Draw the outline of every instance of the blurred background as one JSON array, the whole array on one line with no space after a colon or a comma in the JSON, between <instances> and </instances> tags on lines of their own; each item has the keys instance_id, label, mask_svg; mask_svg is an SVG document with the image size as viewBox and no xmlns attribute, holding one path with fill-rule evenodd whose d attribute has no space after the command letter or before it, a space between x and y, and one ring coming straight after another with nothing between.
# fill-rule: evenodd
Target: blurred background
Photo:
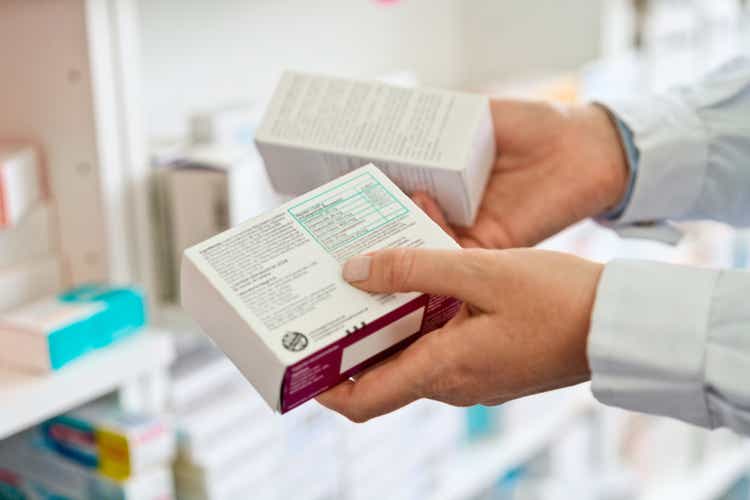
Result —
<instances>
[{"instance_id":1,"label":"blurred background","mask_svg":"<svg viewBox=\"0 0 750 500\"><path fill-rule=\"evenodd\" d=\"M6 204L0 216L0 361L0 499L247 499L344 500L377 499L503 500L750 499L750 443L727 431L708 432L672 421L606 408L594 401L586 384L493 407L456 408L425 401L362 425L354 425L311 402L282 417L272 414L244 379L177 306L178 258L183 248L285 201L272 191L251 138L279 75L284 68L381 80L404 86L421 85L571 103L605 97L636 96L692 81L727 59L750 50L750 8L742 0L504 0L215 0L0 0L0 185ZM591 222L582 222L541 245L605 262L616 257L643 258L716 267L747 267L750 263L750 235L715 223L685 224L686 235L678 246L623 239ZM10 326L22 316L25 330L60 336L68 329L88 332L74 352L52 353L52 345L15 337Z\"/></svg>"}]
</instances>

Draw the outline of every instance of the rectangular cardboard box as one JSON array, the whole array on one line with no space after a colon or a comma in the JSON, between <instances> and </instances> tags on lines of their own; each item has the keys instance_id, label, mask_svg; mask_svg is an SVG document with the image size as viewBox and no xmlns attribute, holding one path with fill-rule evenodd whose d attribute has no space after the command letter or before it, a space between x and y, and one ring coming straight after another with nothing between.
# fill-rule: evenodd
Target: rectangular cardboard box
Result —
<instances>
[{"instance_id":1,"label":"rectangular cardboard box","mask_svg":"<svg viewBox=\"0 0 750 500\"><path fill-rule=\"evenodd\" d=\"M162 217L167 219L165 226L169 239L166 267L170 268L167 287L171 295L179 289L179 269L183 250L250 217L258 215L280 204L282 200L271 188L258 156L247 147L242 148L228 145L204 145L187 148L173 161L159 169L158 179L163 211Z\"/></svg>"},{"instance_id":2,"label":"rectangular cardboard box","mask_svg":"<svg viewBox=\"0 0 750 500\"><path fill-rule=\"evenodd\" d=\"M61 294L50 296L0 314L0 364L29 371L44 373L58 369L88 352L108 345L133 333L145 323L145 310L143 296L138 290L126 287L117 288L101 285L84 285Z\"/></svg>"},{"instance_id":3,"label":"rectangular cardboard box","mask_svg":"<svg viewBox=\"0 0 750 500\"><path fill-rule=\"evenodd\" d=\"M59 291L63 285L62 261L55 255L49 254L37 258L24 260L7 267L0 268L0 313L17 307L21 305Z\"/></svg>"},{"instance_id":4,"label":"rectangular cardboard box","mask_svg":"<svg viewBox=\"0 0 750 500\"><path fill-rule=\"evenodd\" d=\"M43 188L38 155L34 147L28 144L11 142L0 142L0 228L16 225L43 196Z\"/></svg>"},{"instance_id":5,"label":"rectangular cardboard box","mask_svg":"<svg viewBox=\"0 0 750 500\"><path fill-rule=\"evenodd\" d=\"M49 449L31 432L25 432L0 442L0 474L12 475L10 483L10 491L30 495L22 498L29 498L49 500L75 500L86 499L109 500L170 500L174 498L174 486L169 464L161 464L128 479L119 481L104 476L93 470L68 460ZM0 486L4 482L0 476Z\"/></svg>"},{"instance_id":6,"label":"rectangular cardboard box","mask_svg":"<svg viewBox=\"0 0 750 500\"><path fill-rule=\"evenodd\" d=\"M257 217L186 250L182 267L182 302L185 309L228 356L272 408L287 412L415 340L418 336L441 326L458 310L459 302L454 299L415 293L380 295L369 294L353 287L341 278L341 264L349 257L378 249L401 246L455 249L459 246L373 165L367 165L285 204L270 213Z\"/></svg>"},{"instance_id":7,"label":"rectangular cardboard box","mask_svg":"<svg viewBox=\"0 0 750 500\"><path fill-rule=\"evenodd\" d=\"M78 409L52 418L39 426L39 432L46 446L61 456L96 471L102 475L119 481L127 479L163 464L170 463L175 455L175 436L171 425L165 417L143 413L127 412L118 407L115 401L108 400L89 404Z\"/></svg>"},{"instance_id":8,"label":"rectangular cardboard box","mask_svg":"<svg viewBox=\"0 0 750 500\"><path fill-rule=\"evenodd\" d=\"M286 71L279 82L256 135L256 142L274 188L284 194L299 195L369 162L374 163L405 192L425 191L431 194L443 208L449 221L466 227L473 223L496 156L496 148L489 100L486 96L433 89L397 87L376 81L360 81Z\"/></svg>"},{"instance_id":9,"label":"rectangular cardboard box","mask_svg":"<svg viewBox=\"0 0 750 500\"><path fill-rule=\"evenodd\" d=\"M0 269L12 266L31 259L41 258L57 251L53 236L54 232L54 216L52 208L49 204L43 202L35 205L24 219L22 223L16 226L0 230Z\"/></svg>"}]
</instances>

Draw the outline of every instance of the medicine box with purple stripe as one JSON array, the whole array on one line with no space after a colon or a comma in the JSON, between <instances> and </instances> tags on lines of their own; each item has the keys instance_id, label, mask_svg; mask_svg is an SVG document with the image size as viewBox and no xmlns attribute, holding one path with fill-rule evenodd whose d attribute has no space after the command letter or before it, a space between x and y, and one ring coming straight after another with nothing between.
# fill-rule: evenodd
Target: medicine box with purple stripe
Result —
<instances>
[{"instance_id":1,"label":"medicine box with purple stripe","mask_svg":"<svg viewBox=\"0 0 750 500\"><path fill-rule=\"evenodd\" d=\"M228 356L272 408L283 414L414 341L421 335L440 327L455 314L461 304L455 299L418 293L372 294L356 289L341 278L341 264L351 256L389 247L459 248L454 241L373 165L367 165L322 186L266 214L249 220L186 250L182 262L181 293L183 307Z\"/></svg>"}]
</instances>

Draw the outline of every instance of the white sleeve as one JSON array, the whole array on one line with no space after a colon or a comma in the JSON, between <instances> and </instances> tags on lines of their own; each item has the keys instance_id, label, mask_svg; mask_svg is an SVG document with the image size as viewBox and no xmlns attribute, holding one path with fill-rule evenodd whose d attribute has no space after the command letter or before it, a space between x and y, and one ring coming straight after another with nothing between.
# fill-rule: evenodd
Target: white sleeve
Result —
<instances>
[{"instance_id":1,"label":"white sleeve","mask_svg":"<svg viewBox=\"0 0 750 500\"><path fill-rule=\"evenodd\" d=\"M675 220L713 219L740 226L750 226L750 59L740 57L723 66L694 86L675 89L665 94L620 101L602 103L630 129L639 157L629 202L617 220L605 222L616 229L630 225Z\"/></svg>"},{"instance_id":2,"label":"white sleeve","mask_svg":"<svg viewBox=\"0 0 750 500\"><path fill-rule=\"evenodd\" d=\"M750 434L750 287L750 271L712 270L649 262L621 260L609 263L602 274L592 315L588 345L588 354L592 375L592 389L595 396L602 403L636 411L672 417L708 428L729 427L740 433Z\"/></svg>"}]
</instances>

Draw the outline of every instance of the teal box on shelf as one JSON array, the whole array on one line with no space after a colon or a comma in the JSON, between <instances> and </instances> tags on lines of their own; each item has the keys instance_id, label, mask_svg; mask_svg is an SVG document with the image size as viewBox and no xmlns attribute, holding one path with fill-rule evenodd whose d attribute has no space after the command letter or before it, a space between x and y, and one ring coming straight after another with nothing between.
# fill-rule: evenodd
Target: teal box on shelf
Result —
<instances>
[{"instance_id":1,"label":"teal box on shelf","mask_svg":"<svg viewBox=\"0 0 750 500\"><path fill-rule=\"evenodd\" d=\"M0 315L0 363L28 371L41 372L54 371L88 352L108 345L131 334L146 323L146 312L142 293L134 288L93 284L74 288L59 295L46 298Z\"/></svg>"}]
</instances>

